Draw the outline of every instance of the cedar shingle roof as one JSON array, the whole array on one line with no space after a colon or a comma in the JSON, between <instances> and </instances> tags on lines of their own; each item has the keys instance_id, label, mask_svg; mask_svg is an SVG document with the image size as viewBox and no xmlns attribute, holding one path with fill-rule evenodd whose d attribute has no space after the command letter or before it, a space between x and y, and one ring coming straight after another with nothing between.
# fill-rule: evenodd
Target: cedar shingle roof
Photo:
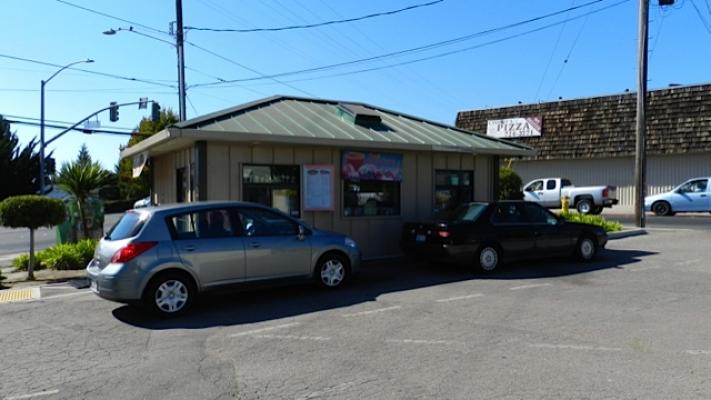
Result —
<instances>
[{"instance_id":1,"label":"cedar shingle roof","mask_svg":"<svg viewBox=\"0 0 711 400\"><path fill-rule=\"evenodd\" d=\"M487 120L520 117L543 116L541 137L511 138L507 140L531 146L539 152L533 159L561 159L621 157L635 155L636 93L625 94L479 110L458 112L456 123L457 128L486 133ZM711 152L711 84L705 84L650 91L648 95L647 120L647 149L649 154L670 154Z\"/></svg>"}]
</instances>

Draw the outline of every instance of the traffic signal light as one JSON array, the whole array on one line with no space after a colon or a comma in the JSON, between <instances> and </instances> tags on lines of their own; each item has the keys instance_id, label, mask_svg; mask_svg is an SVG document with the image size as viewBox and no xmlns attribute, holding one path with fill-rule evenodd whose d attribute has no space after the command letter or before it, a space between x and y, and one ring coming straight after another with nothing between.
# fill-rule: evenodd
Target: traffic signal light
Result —
<instances>
[{"instance_id":1,"label":"traffic signal light","mask_svg":"<svg viewBox=\"0 0 711 400\"><path fill-rule=\"evenodd\" d=\"M158 122L160 119L160 104L154 101L152 104L151 114L151 118L153 122Z\"/></svg>"},{"instance_id":2,"label":"traffic signal light","mask_svg":"<svg viewBox=\"0 0 711 400\"><path fill-rule=\"evenodd\" d=\"M113 101L111 102L110 103L110 110L109 108L110 114L110 120L111 122L115 122L119 120L119 107L117 102Z\"/></svg>"}]
</instances>

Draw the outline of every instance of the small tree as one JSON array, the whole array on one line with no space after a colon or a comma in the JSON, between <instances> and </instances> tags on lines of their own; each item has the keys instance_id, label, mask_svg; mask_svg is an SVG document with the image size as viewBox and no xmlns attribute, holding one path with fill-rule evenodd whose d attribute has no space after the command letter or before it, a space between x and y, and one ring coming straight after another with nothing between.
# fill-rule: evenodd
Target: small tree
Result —
<instances>
[{"instance_id":1,"label":"small tree","mask_svg":"<svg viewBox=\"0 0 711 400\"><path fill-rule=\"evenodd\" d=\"M42 196L34 195L25 195L21 196L8 197L0 203L0 224L7 227L14 228L26 228L30 229L30 255L28 269L28 280L34 280L34 231L38 228L44 226L49 227L61 224L65 218L65 207L61 201Z\"/></svg>"},{"instance_id":2,"label":"small tree","mask_svg":"<svg viewBox=\"0 0 711 400\"><path fill-rule=\"evenodd\" d=\"M110 173L102 168L98 162L92 162L88 164L83 162L78 161L76 162L63 164L56 180L57 185L63 190L72 195L76 199L82 226L82 234L85 239L90 237L87 219L87 201L91 194L106 186L110 181Z\"/></svg>"},{"instance_id":3,"label":"small tree","mask_svg":"<svg viewBox=\"0 0 711 400\"><path fill-rule=\"evenodd\" d=\"M510 167L502 167L499 171L499 187L498 200L520 200L524 198L522 191L521 192L522 181L519 175Z\"/></svg>"}]
</instances>

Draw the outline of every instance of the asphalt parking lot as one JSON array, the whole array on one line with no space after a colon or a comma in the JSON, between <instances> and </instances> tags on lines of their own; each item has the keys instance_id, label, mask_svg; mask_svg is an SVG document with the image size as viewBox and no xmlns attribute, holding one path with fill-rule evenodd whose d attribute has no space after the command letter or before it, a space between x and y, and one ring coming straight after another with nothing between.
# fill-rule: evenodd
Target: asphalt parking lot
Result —
<instances>
[{"instance_id":1,"label":"asphalt parking lot","mask_svg":"<svg viewBox=\"0 0 711 400\"><path fill-rule=\"evenodd\" d=\"M463 268L410 265L392 260L368 265L355 283L338 292L326 292L307 286L267 289L202 298L190 315L174 320L155 321L134 308L101 300L87 291L59 286L43 289L43 300L0 304L0 334L5 362L0 374L0 399L87 399L96 398L129 399L169 398L180 399L466 399L478 398L521 399L579 398L594 399L711 399L711 319L707 318L711 302L710 230L663 230L610 242L597 261L586 264L564 259L509 265L492 275L474 274Z\"/></svg>"}]
</instances>

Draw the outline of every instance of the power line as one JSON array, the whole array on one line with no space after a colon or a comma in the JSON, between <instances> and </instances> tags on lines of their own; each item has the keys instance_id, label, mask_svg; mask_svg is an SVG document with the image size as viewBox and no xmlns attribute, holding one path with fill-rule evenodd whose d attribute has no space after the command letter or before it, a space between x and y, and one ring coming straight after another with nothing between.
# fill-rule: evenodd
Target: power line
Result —
<instances>
[{"instance_id":1,"label":"power line","mask_svg":"<svg viewBox=\"0 0 711 400\"><path fill-rule=\"evenodd\" d=\"M216 32L250 33L257 32L269 32L302 29L315 28L330 25L346 23L384 16L392 15L424 7L428 7L442 2L445 0L437 0L426 3L423 3L410 6L395 10L370 14L358 17L336 20L327 21L318 23L266 28L239 29L225 28L210 28L186 26L185 29L190 30Z\"/></svg>"},{"instance_id":2,"label":"power line","mask_svg":"<svg viewBox=\"0 0 711 400\"><path fill-rule=\"evenodd\" d=\"M698 7L697 6L694 0L691 0L691 3L697 14L702 23L709 34L711 34L711 24L708 23Z\"/></svg>"},{"instance_id":3,"label":"power line","mask_svg":"<svg viewBox=\"0 0 711 400\"><path fill-rule=\"evenodd\" d=\"M227 83L233 83L275 78L307 73L315 72L363 63L407 54L420 52L454 44L501 31L528 24L579 9L591 6L606 0L594 0L583 4L543 15L502 26L485 30L462 36L417 47L397 51L370 57L305 69L280 73L259 77L255 77L227 80L223 82L216 82L197 84L191 86L195 87L203 87L219 85Z\"/></svg>"},{"instance_id":4,"label":"power line","mask_svg":"<svg viewBox=\"0 0 711 400\"><path fill-rule=\"evenodd\" d=\"M298 88L294 86L264 74L256 70L238 62L228 58L220 54L195 44L191 42L186 40L185 43L202 51L212 55L225 61L257 74L261 76L263 80L264 79L269 79L284 86L285 86L311 97L318 97L313 94ZM196 87L194 84L190 87Z\"/></svg>"},{"instance_id":5,"label":"power line","mask_svg":"<svg viewBox=\"0 0 711 400\"><path fill-rule=\"evenodd\" d=\"M75 4L69 2L64 0L56 0L57 2L76 8L92 13L123 22L131 24L137 26L159 33L170 35L169 32L154 28L134 21L128 20L85 7Z\"/></svg>"},{"instance_id":6,"label":"power line","mask_svg":"<svg viewBox=\"0 0 711 400\"><path fill-rule=\"evenodd\" d=\"M151 87L149 91L142 91L141 88L96 88L94 89L45 89L45 92L74 93L113 93L136 94L161 94L159 95L174 94L171 92L150 91L155 89ZM39 92L41 89L19 88L0 88L0 92L16 92L20 93L25 92Z\"/></svg>"},{"instance_id":7,"label":"power line","mask_svg":"<svg viewBox=\"0 0 711 400\"><path fill-rule=\"evenodd\" d=\"M550 67L552 61L557 50L564 32L566 24L562 24L557 37L557 38L545 67L538 86L533 100L537 100L540 92ZM573 6L576 0L572 0L571 6Z\"/></svg>"},{"instance_id":8,"label":"power line","mask_svg":"<svg viewBox=\"0 0 711 400\"><path fill-rule=\"evenodd\" d=\"M565 69L568 64L570 58L585 28L589 18L587 15L581 26L565 58L547 95L547 98L550 98Z\"/></svg>"},{"instance_id":9,"label":"power line","mask_svg":"<svg viewBox=\"0 0 711 400\"><path fill-rule=\"evenodd\" d=\"M152 80L135 78L95 71L72 67L67 68L67 69L100 76L129 81L140 82L163 87L175 88L175 86ZM62 65L42 61L3 54L0 54L0 58L12 59L13 60L27 62L40 65L56 67L57 68L62 68Z\"/></svg>"}]
</instances>

